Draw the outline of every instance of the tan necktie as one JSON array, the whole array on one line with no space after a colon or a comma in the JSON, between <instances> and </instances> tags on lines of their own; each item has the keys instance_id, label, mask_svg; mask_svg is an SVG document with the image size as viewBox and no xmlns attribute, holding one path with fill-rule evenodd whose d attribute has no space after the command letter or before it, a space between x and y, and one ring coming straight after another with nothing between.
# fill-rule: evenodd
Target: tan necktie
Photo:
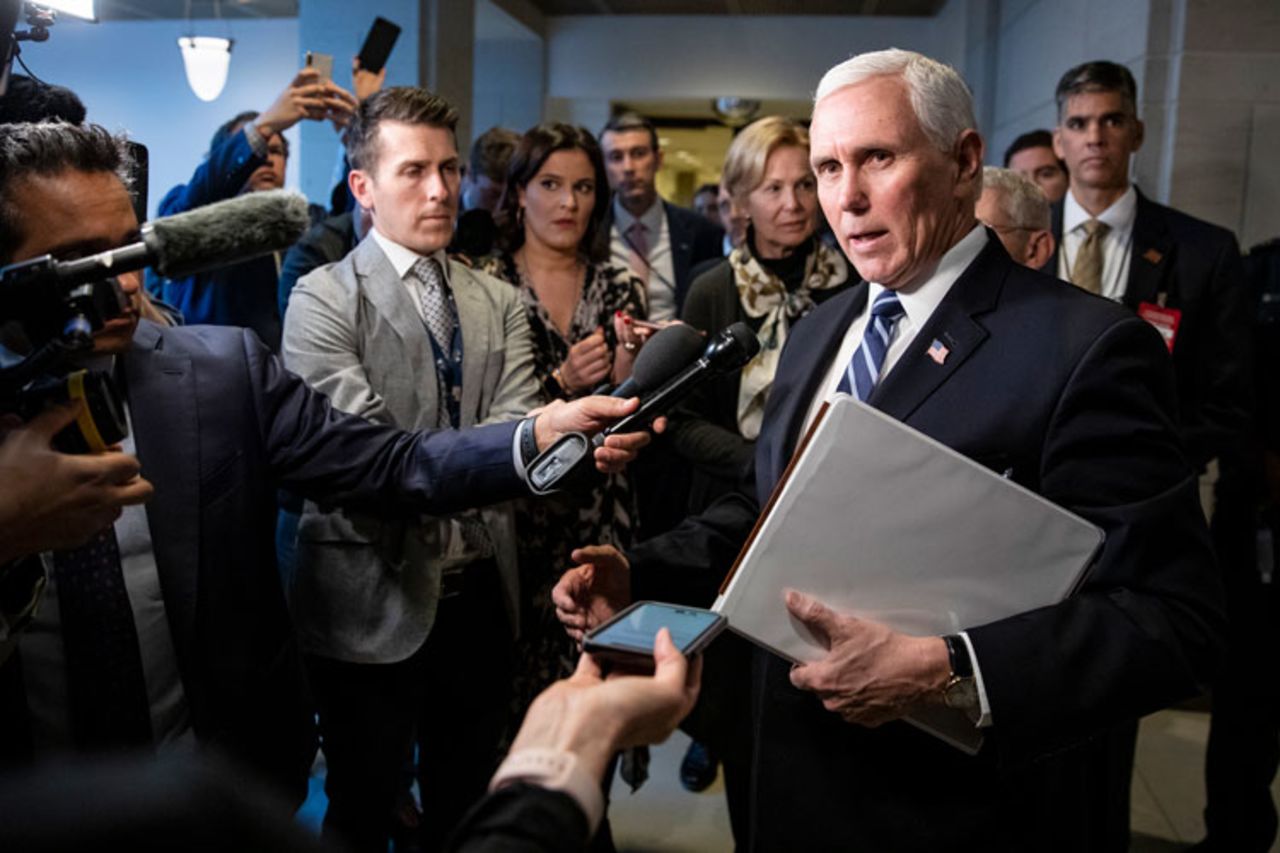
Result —
<instances>
[{"instance_id":1,"label":"tan necktie","mask_svg":"<svg viewBox=\"0 0 1280 853\"><path fill-rule=\"evenodd\" d=\"M1091 293L1100 294L1103 269L1103 246L1105 238L1110 229L1110 225L1091 218L1083 223L1085 237L1078 250L1071 273L1071 279L1074 284Z\"/></svg>"}]
</instances>

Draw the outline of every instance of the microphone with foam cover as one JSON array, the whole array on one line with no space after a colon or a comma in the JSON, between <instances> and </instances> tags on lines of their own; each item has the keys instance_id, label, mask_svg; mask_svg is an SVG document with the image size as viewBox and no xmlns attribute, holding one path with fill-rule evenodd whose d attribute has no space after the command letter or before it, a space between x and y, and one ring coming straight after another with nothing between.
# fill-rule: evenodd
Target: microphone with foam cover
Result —
<instances>
[{"instance_id":1,"label":"microphone with foam cover","mask_svg":"<svg viewBox=\"0 0 1280 853\"><path fill-rule=\"evenodd\" d=\"M179 214L154 220L142 226L142 241L80 259L52 262L52 273L63 285L76 285L150 266L168 278L183 278L197 273L238 263L288 248L300 238L310 223L306 198L295 192L275 190L246 194Z\"/></svg>"}]
</instances>

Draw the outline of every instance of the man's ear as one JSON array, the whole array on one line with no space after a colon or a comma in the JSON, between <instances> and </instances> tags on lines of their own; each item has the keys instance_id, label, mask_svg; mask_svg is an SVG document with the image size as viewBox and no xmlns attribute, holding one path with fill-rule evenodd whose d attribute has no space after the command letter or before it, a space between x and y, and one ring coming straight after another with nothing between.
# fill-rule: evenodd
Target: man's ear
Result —
<instances>
[{"instance_id":1,"label":"man's ear","mask_svg":"<svg viewBox=\"0 0 1280 853\"><path fill-rule=\"evenodd\" d=\"M1133 147L1133 151L1136 152L1140 149L1144 141L1145 135L1145 126L1143 121L1139 119L1135 119L1136 125L1135 139Z\"/></svg>"},{"instance_id":2,"label":"man's ear","mask_svg":"<svg viewBox=\"0 0 1280 853\"><path fill-rule=\"evenodd\" d=\"M348 174L348 185L353 197L359 205L371 211L373 210L372 179L367 173L361 170L353 169Z\"/></svg>"},{"instance_id":3,"label":"man's ear","mask_svg":"<svg viewBox=\"0 0 1280 853\"><path fill-rule=\"evenodd\" d=\"M981 178L983 167L984 143L977 130L969 129L962 132L957 142L955 152L956 164L958 168L957 189L963 191L960 195L976 198L977 193L971 191L974 185Z\"/></svg>"},{"instance_id":4,"label":"man's ear","mask_svg":"<svg viewBox=\"0 0 1280 853\"><path fill-rule=\"evenodd\" d=\"M1066 162L1065 151L1061 139L1061 131L1060 127L1055 127L1052 136L1052 148L1055 156L1059 161Z\"/></svg>"},{"instance_id":5,"label":"man's ear","mask_svg":"<svg viewBox=\"0 0 1280 853\"><path fill-rule=\"evenodd\" d=\"M1054 251L1056 243L1053 234L1048 230L1038 230L1032 232L1028 240L1025 256L1023 263L1031 269L1039 270L1048 262ZM1056 271L1050 270L1050 274L1056 275Z\"/></svg>"}]
</instances>

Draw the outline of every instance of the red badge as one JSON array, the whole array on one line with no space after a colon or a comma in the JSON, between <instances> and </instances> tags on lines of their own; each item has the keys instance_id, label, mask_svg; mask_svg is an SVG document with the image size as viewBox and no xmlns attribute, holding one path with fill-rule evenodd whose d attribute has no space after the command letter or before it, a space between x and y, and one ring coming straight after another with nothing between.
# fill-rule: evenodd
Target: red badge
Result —
<instances>
[{"instance_id":1,"label":"red badge","mask_svg":"<svg viewBox=\"0 0 1280 853\"><path fill-rule=\"evenodd\" d=\"M1180 309L1163 307L1149 302L1141 302L1137 310L1138 316L1152 325L1160 334L1164 340L1170 352L1172 353L1180 323L1182 313Z\"/></svg>"}]
</instances>

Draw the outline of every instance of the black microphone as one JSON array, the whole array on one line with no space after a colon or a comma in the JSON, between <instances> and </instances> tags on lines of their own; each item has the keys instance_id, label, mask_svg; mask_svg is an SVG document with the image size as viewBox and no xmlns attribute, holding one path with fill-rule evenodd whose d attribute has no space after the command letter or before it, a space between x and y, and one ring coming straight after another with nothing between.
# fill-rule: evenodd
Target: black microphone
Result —
<instances>
[{"instance_id":1,"label":"black microphone","mask_svg":"<svg viewBox=\"0 0 1280 853\"><path fill-rule=\"evenodd\" d=\"M701 354L706 344L704 335L687 324L677 323L657 331L643 346L633 365L631 376L611 391L610 396L625 399L655 390L686 367Z\"/></svg>"},{"instance_id":2,"label":"black microphone","mask_svg":"<svg viewBox=\"0 0 1280 853\"><path fill-rule=\"evenodd\" d=\"M249 193L179 214L154 220L143 225L139 242L76 260L51 262L51 272L62 285L72 286L151 266L168 278L183 278L200 272L241 262L288 248L299 239L309 225L307 200L300 194L282 190Z\"/></svg>"},{"instance_id":3,"label":"black microphone","mask_svg":"<svg viewBox=\"0 0 1280 853\"><path fill-rule=\"evenodd\" d=\"M528 481L535 494L547 494L558 490L564 484L580 477L591 468L595 448L601 446L607 436L647 429L655 419L667 412L698 386L709 379L741 367L751 360L760 350L759 339L746 323L738 322L722 330L706 344L699 357L650 392L641 394L641 405L637 410L592 438L579 433L564 435L532 462L528 469Z\"/></svg>"},{"instance_id":4,"label":"black microphone","mask_svg":"<svg viewBox=\"0 0 1280 853\"><path fill-rule=\"evenodd\" d=\"M699 385L711 378L742 367L760 351L759 339L746 323L738 322L723 329L706 344L701 356L651 392L641 394L641 405L637 410L593 437L593 445L599 447L609 435L631 432L649 427L655 419L668 412Z\"/></svg>"}]
</instances>

